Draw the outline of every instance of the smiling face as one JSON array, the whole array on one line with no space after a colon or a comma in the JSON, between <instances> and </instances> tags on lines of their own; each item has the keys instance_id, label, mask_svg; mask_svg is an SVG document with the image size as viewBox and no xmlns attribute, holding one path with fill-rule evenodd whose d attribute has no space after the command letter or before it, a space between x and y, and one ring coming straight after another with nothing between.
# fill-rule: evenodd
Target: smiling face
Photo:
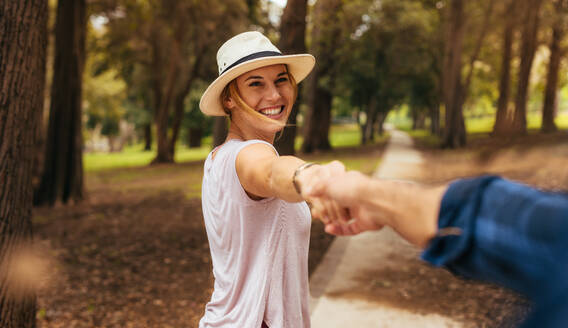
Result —
<instances>
[{"instance_id":1,"label":"smiling face","mask_svg":"<svg viewBox=\"0 0 568 328\"><path fill-rule=\"evenodd\" d=\"M238 125L242 129L248 129L252 128L262 135L273 135L284 127L290 113L295 100L296 92L296 88L290 78L285 65L281 64L277 64L256 69L243 74L236 79L236 86L241 99L255 112L244 110L235 97L228 97L225 101L225 106L231 113L231 119L233 123Z\"/></svg>"}]
</instances>

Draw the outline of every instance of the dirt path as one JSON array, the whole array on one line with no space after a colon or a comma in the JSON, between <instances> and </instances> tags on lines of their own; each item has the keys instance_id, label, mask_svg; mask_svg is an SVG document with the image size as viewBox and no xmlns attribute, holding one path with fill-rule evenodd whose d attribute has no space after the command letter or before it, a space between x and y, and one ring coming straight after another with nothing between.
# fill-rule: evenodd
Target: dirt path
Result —
<instances>
[{"instance_id":1,"label":"dirt path","mask_svg":"<svg viewBox=\"0 0 568 328\"><path fill-rule=\"evenodd\" d=\"M390 230L368 233L354 237L337 238L312 279L313 309L313 327L342 327L346 325L361 327L516 327L527 313L529 306L528 302L513 292L492 285L465 280L454 276L445 270L431 267L418 259L419 250L405 242ZM422 148L422 155L412 149L408 137L395 131L378 172L380 178L407 179L429 183L439 183L461 176L478 174L483 171L509 175L515 171L517 177L531 178L542 186L557 187L562 183L568 187L565 169L568 165L568 143L532 140L534 147L528 149L521 139L518 144L508 145L485 140L485 144L473 143L471 148L453 152ZM550 164L543 168L542 162L544 156ZM516 150L518 145L525 146L520 153ZM557 177L542 181L539 177ZM525 160L519 165L519 156ZM535 176L535 165L539 167Z\"/></svg>"}]
</instances>

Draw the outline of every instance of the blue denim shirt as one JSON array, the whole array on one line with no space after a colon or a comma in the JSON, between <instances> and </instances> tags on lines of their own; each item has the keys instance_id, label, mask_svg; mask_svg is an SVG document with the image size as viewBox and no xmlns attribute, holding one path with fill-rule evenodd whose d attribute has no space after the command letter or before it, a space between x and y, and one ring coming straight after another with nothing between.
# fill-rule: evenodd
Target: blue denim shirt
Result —
<instances>
[{"instance_id":1,"label":"blue denim shirt","mask_svg":"<svg viewBox=\"0 0 568 328\"><path fill-rule=\"evenodd\" d=\"M486 176L472 179L458 180L450 185L442 200L438 224L439 232L422 254L422 258L436 266L443 266L453 272L474 279L486 281L508 287L525 295L535 302L535 310L523 325L527 327L568 327L568 195L546 192L493 176Z\"/></svg>"}]
</instances>

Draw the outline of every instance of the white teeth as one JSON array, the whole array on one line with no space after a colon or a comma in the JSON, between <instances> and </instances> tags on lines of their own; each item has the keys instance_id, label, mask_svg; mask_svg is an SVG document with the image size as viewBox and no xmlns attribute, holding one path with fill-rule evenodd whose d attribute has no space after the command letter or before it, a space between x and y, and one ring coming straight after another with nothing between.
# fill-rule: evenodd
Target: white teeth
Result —
<instances>
[{"instance_id":1,"label":"white teeth","mask_svg":"<svg viewBox=\"0 0 568 328\"><path fill-rule=\"evenodd\" d=\"M282 107L267 109L261 110L261 113L265 115L276 115L280 113L283 110L284 106L280 106Z\"/></svg>"}]
</instances>

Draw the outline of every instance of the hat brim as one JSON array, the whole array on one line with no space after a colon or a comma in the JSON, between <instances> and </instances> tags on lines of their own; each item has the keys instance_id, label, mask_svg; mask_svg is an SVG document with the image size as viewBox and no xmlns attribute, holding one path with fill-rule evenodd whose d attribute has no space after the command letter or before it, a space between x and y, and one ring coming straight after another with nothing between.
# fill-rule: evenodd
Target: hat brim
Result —
<instances>
[{"instance_id":1,"label":"hat brim","mask_svg":"<svg viewBox=\"0 0 568 328\"><path fill-rule=\"evenodd\" d=\"M278 64L286 64L288 68L289 73L293 76L297 83L303 80L311 71L315 64L315 58L309 54L298 54L294 55L288 55L264 57L251 60L235 66L222 74L210 84L201 97L199 106L201 111L206 115L213 116L226 116L220 97L223 90L227 84L239 76L245 73L258 68Z\"/></svg>"}]
</instances>

